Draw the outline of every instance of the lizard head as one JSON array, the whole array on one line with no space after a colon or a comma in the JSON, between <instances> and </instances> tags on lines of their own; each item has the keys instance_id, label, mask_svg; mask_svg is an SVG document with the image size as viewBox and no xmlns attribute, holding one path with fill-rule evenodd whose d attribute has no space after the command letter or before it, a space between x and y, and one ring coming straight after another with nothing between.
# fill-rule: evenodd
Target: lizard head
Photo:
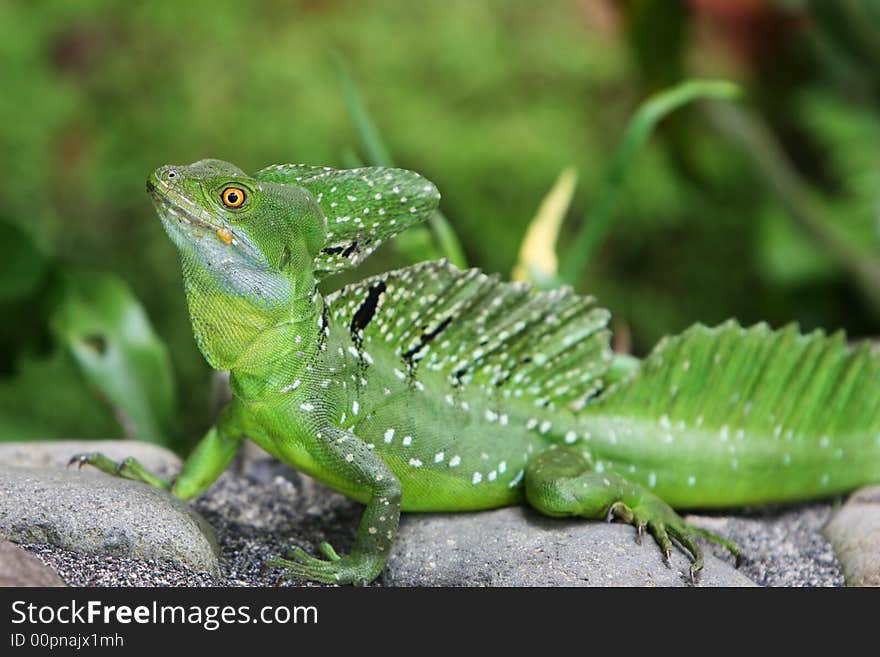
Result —
<instances>
[{"instance_id":1,"label":"lizard head","mask_svg":"<svg viewBox=\"0 0 880 657\"><path fill-rule=\"evenodd\" d=\"M168 165L159 168L148 178L147 187L169 236L182 252L197 253L206 259L218 259L251 269L282 272L290 265L294 254L313 257L325 243L326 221L319 207L309 192L299 187L260 181L250 177L232 164L218 160L206 159L187 166Z\"/></svg>"},{"instance_id":2,"label":"lizard head","mask_svg":"<svg viewBox=\"0 0 880 657\"><path fill-rule=\"evenodd\" d=\"M154 171L147 180L147 187L167 233L179 250L191 316L199 346L211 365L221 369L227 369L258 330L271 326L289 316L293 300L311 293L315 284L312 275L313 262L326 240L326 219L311 193L301 187L257 180L226 161L207 159L185 166L166 165Z\"/></svg>"}]
</instances>

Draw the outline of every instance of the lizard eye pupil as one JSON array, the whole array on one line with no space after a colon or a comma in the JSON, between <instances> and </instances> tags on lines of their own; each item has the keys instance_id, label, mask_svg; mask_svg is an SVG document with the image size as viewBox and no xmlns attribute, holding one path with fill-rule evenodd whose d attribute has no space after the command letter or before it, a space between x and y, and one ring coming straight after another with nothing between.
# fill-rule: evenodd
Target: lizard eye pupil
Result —
<instances>
[{"instance_id":1,"label":"lizard eye pupil","mask_svg":"<svg viewBox=\"0 0 880 657\"><path fill-rule=\"evenodd\" d=\"M245 202L245 194L242 189L234 187L229 187L224 190L221 195L221 199L224 205L231 208L238 208Z\"/></svg>"}]
</instances>

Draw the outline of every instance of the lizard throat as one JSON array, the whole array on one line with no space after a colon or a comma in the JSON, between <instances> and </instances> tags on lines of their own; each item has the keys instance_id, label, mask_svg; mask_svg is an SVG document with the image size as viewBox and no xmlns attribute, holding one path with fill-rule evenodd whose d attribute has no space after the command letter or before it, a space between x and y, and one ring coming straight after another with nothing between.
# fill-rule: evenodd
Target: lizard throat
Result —
<instances>
[{"instance_id":1,"label":"lizard throat","mask_svg":"<svg viewBox=\"0 0 880 657\"><path fill-rule=\"evenodd\" d=\"M317 303L311 298L300 298L292 304L291 318L261 331L242 352L240 357L231 367L231 383L236 396L245 401L264 399L294 389L321 353L326 350L330 329L328 312L319 294Z\"/></svg>"}]
</instances>

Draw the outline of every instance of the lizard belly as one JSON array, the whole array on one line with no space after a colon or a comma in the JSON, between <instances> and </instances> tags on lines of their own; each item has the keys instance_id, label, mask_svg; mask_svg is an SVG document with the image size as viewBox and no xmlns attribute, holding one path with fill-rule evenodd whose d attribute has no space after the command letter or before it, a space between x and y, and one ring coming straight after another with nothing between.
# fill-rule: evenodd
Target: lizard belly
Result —
<instances>
[{"instance_id":1,"label":"lizard belly","mask_svg":"<svg viewBox=\"0 0 880 657\"><path fill-rule=\"evenodd\" d=\"M429 396L415 390L400 393L386 403L377 404L353 427L354 432L381 456L401 482L403 493L403 509L411 511L439 511L487 509L519 503L523 498L522 487L525 465L533 453L543 447L542 442L515 428L507 417L500 414L480 413L450 395L440 406Z\"/></svg>"}]
</instances>

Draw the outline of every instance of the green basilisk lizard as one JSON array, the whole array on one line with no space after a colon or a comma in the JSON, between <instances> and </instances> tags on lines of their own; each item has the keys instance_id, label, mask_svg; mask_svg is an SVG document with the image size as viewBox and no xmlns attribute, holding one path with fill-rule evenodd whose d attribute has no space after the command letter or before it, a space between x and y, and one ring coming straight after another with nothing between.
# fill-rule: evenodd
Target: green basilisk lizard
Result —
<instances>
[{"instance_id":1,"label":"green basilisk lizard","mask_svg":"<svg viewBox=\"0 0 880 657\"><path fill-rule=\"evenodd\" d=\"M361 263L381 242L425 219L439 203L436 186L413 172L385 167L345 170L299 165L272 165L250 176L222 160L203 160L188 166L163 166L150 175L147 186L169 237L178 248L194 334L211 367L230 371L233 399L172 480L157 477L131 458L117 464L99 453L77 455L74 460L162 488L185 500L204 492L229 464L243 439L252 439L272 455L366 505L352 550L343 557L325 542L318 558L299 548L275 562L291 576L332 583L368 583L381 573L396 535L400 511L471 511L527 502L545 515L620 520L651 532L668 558L675 540L691 555L693 575L703 564L698 535L738 552L730 541L684 522L672 508L715 508L828 496L880 478L880 360L867 346L848 348L842 335L802 334L793 326L775 332L763 325L745 329L732 322L713 328L697 326L658 345L634 372L610 385L609 313L567 288L543 292L441 262L427 262L363 280L326 297L317 288L321 278Z\"/></svg>"}]
</instances>

